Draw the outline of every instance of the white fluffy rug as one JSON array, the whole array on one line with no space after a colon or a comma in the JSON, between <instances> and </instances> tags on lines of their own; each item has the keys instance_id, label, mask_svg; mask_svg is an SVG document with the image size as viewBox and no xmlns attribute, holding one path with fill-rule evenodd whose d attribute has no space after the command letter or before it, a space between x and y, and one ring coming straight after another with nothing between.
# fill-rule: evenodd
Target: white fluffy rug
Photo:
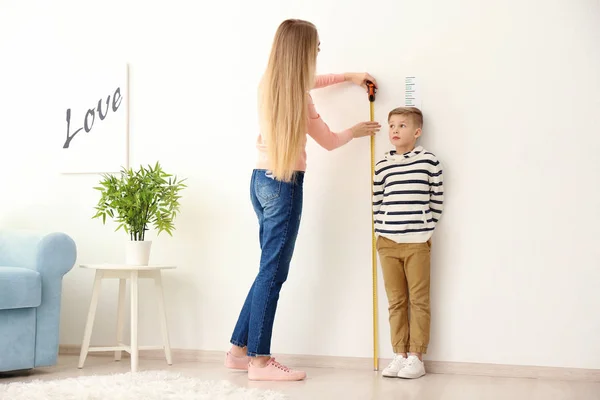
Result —
<instances>
[{"instance_id":1,"label":"white fluffy rug","mask_svg":"<svg viewBox=\"0 0 600 400\"><path fill-rule=\"evenodd\" d=\"M164 371L148 371L144 372L101 376L91 376L49 381L15 382L3 385L0 382L0 400L172 400L281 400L288 399L282 393L237 387L226 381L204 381Z\"/></svg>"}]
</instances>

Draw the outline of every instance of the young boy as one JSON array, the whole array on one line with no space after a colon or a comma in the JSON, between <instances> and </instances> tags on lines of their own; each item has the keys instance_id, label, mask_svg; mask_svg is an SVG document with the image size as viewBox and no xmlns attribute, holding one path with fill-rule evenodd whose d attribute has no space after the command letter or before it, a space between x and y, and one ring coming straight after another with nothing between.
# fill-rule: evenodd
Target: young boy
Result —
<instances>
[{"instance_id":1,"label":"young boy","mask_svg":"<svg viewBox=\"0 0 600 400\"><path fill-rule=\"evenodd\" d=\"M425 368L422 359L429 343L430 329L430 260L431 236L442 213L443 203L443 190L442 167L435 155L415 144L422 133L423 119L421 111L413 107L393 109L388 116L389 138L396 151L389 151L375 167L373 190L373 209L377 239L377 247L382 267L386 293L388 298L392 345L396 357L383 372L383 376L413 379L425 375Z\"/></svg>"}]
</instances>

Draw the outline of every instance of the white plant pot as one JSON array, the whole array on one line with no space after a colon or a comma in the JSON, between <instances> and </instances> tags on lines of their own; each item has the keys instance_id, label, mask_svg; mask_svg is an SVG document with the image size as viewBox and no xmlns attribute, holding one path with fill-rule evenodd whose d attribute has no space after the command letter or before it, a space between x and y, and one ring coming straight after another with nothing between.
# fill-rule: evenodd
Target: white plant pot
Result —
<instances>
[{"instance_id":1,"label":"white plant pot","mask_svg":"<svg viewBox=\"0 0 600 400\"><path fill-rule=\"evenodd\" d=\"M152 241L128 241L126 245L126 264L139 266L148 265Z\"/></svg>"}]
</instances>

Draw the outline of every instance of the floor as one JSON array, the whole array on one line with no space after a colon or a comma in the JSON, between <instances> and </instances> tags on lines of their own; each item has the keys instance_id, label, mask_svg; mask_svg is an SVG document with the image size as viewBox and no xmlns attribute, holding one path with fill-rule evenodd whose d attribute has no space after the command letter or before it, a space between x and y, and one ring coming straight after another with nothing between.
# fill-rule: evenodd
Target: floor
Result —
<instances>
[{"instance_id":1,"label":"floor","mask_svg":"<svg viewBox=\"0 0 600 400\"><path fill-rule=\"evenodd\" d=\"M140 359L140 370L167 370L208 380L223 379L240 386L277 390L285 393L293 400L301 399L318 400L364 400L387 399L418 400L507 400L600 400L600 383L551 381L531 379L496 378L452 375L428 375L418 380L410 381L383 378L370 371L317 368L307 369L308 379L303 382L282 383L260 382L249 382L244 372L227 371L222 365L196 362L177 362L169 368L162 360ZM77 369L77 356L61 356L58 366L38 370L26 376L0 378L0 384L38 379L48 380L88 375L128 372L129 364L127 359L121 362L114 362L110 357L88 356L84 370Z\"/></svg>"}]
</instances>

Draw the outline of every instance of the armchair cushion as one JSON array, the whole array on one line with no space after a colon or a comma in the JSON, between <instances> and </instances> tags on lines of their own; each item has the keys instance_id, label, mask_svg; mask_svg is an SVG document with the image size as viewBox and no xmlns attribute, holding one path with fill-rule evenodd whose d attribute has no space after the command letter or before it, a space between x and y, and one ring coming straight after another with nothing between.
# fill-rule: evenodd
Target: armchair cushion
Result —
<instances>
[{"instance_id":1,"label":"armchair cushion","mask_svg":"<svg viewBox=\"0 0 600 400\"><path fill-rule=\"evenodd\" d=\"M14 267L8 267L0 266L0 310L37 307L41 305L42 285L40 273L30 269Z\"/></svg>"}]
</instances>

